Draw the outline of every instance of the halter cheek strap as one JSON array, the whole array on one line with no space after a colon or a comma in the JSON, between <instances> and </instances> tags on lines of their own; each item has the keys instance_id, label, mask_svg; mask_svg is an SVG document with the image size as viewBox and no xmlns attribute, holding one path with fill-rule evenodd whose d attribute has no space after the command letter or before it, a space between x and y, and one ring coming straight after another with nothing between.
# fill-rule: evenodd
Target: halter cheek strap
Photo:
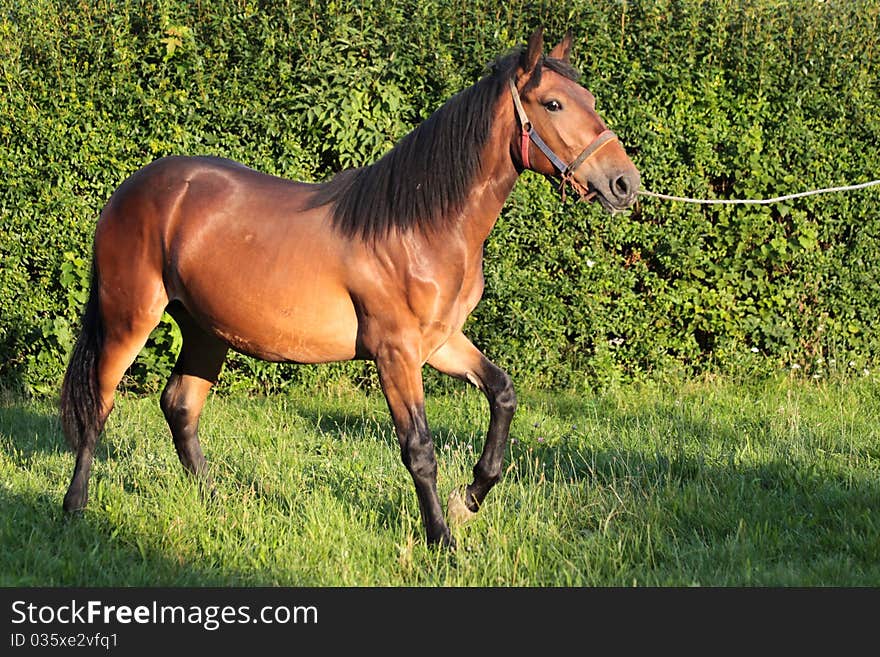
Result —
<instances>
[{"instance_id":1,"label":"halter cheek strap","mask_svg":"<svg viewBox=\"0 0 880 657\"><path fill-rule=\"evenodd\" d=\"M526 124L522 124L520 150L523 166L526 169L530 168L529 154L530 142L530 130L525 127Z\"/></svg>"},{"instance_id":2,"label":"halter cheek strap","mask_svg":"<svg viewBox=\"0 0 880 657\"><path fill-rule=\"evenodd\" d=\"M534 129L526 113L512 77L508 81L521 128L520 149L522 163L524 168L531 168L529 153L530 142L534 142L555 168L559 171L561 178L560 190L564 202L565 198L565 184L569 183L583 196L590 198L596 194L589 192L573 178L574 171L608 142L617 139L616 134L607 129L602 132L569 164L565 164L541 138Z\"/></svg>"}]
</instances>

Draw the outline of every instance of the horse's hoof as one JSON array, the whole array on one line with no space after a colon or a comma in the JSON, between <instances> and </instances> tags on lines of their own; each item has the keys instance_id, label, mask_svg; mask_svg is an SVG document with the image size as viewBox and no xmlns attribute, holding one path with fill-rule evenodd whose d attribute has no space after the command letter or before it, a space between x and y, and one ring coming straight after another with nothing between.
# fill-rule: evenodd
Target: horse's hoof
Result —
<instances>
[{"instance_id":1,"label":"horse's hoof","mask_svg":"<svg viewBox=\"0 0 880 657\"><path fill-rule=\"evenodd\" d=\"M426 537L426 542L429 547L441 550L448 550L454 552L456 548L456 541L447 527L444 527L443 530L435 535L428 534Z\"/></svg>"},{"instance_id":2,"label":"horse's hoof","mask_svg":"<svg viewBox=\"0 0 880 657\"><path fill-rule=\"evenodd\" d=\"M464 501L464 497L460 489L453 489L448 496L447 507L447 519L450 525L460 526L465 524L475 517L476 513L470 510Z\"/></svg>"},{"instance_id":3,"label":"horse's hoof","mask_svg":"<svg viewBox=\"0 0 880 657\"><path fill-rule=\"evenodd\" d=\"M206 480L200 481L199 492L202 501L209 504L218 501L219 497L218 491L212 480L208 479Z\"/></svg>"},{"instance_id":4,"label":"horse's hoof","mask_svg":"<svg viewBox=\"0 0 880 657\"><path fill-rule=\"evenodd\" d=\"M87 504L88 496L78 491L68 491L63 502L63 509L65 513L72 515L83 511Z\"/></svg>"}]
</instances>

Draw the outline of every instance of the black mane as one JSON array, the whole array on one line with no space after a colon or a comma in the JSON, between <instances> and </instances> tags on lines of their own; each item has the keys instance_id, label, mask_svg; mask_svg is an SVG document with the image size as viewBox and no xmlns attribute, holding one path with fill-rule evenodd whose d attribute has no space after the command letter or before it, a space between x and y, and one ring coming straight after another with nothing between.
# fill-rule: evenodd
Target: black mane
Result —
<instances>
[{"instance_id":1,"label":"black mane","mask_svg":"<svg viewBox=\"0 0 880 657\"><path fill-rule=\"evenodd\" d=\"M521 48L495 60L481 80L452 97L428 118L400 140L393 148L372 165L343 171L325 183L318 184L309 205L310 209L332 203L332 222L345 236L371 240L385 236L393 229L404 231L414 228L441 228L444 220L454 217L461 210L474 179L480 172L480 155L490 133L494 103L501 93L507 93L507 80L514 75L523 53ZM578 73L564 61L546 58L537 65L531 85L539 83L542 65L571 79L578 79Z\"/></svg>"}]
</instances>

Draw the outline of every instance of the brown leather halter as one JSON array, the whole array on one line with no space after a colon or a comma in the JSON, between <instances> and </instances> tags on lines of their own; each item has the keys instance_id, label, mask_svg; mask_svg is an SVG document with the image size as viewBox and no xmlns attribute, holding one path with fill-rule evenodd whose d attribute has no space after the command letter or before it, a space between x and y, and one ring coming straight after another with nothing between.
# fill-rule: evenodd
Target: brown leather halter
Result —
<instances>
[{"instance_id":1,"label":"brown leather halter","mask_svg":"<svg viewBox=\"0 0 880 657\"><path fill-rule=\"evenodd\" d=\"M596 191L591 191L575 179L573 174L575 170L610 141L618 139L616 134L607 129L600 133L570 164L566 164L541 138L534 129L526 113L512 77L508 82L521 126L521 137L520 148L522 161L524 168L530 168L529 154L529 142L533 141L559 172L561 177L560 190L563 202L566 198L566 183L570 184L578 193L582 199L590 200L596 195Z\"/></svg>"}]
</instances>

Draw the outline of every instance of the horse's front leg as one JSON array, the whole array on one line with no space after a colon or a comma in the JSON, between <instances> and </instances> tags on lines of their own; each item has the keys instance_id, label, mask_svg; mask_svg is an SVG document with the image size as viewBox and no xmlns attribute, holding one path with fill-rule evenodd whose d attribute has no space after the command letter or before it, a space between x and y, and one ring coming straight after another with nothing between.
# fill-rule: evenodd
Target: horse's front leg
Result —
<instances>
[{"instance_id":1,"label":"horse's front leg","mask_svg":"<svg viewBox=\"0 0 880 657\"><path fill-rule=\"evenodd\" d=\"M450 521L462 521L478 510L490 490L501 477L510 425L517 405L516 395L509 375L485 357L469 340L464 333L456 333L428 359L428 364L443 373L466 380L481 390L488 400L490 409L490 420L483 452L473 469L474 481L466 488L463 499L456 497L457 490L450 495L448 513Z\"/></svg>"},{"instance_id":2,"label":"horse's front leg","mask_svg":"<svg viewBox=\"0 0 880 657\"><path fill-rule=\"evenodd\" d=\"M391 413L400 445L402 459L413 479L428 543L454 547L455 543L444 518L436 487L437 465L433 443L426 419L421 363L413 348L394 343L385 343L378 349L375 357L381 385Z\"/></svg>"}]
</instances>

